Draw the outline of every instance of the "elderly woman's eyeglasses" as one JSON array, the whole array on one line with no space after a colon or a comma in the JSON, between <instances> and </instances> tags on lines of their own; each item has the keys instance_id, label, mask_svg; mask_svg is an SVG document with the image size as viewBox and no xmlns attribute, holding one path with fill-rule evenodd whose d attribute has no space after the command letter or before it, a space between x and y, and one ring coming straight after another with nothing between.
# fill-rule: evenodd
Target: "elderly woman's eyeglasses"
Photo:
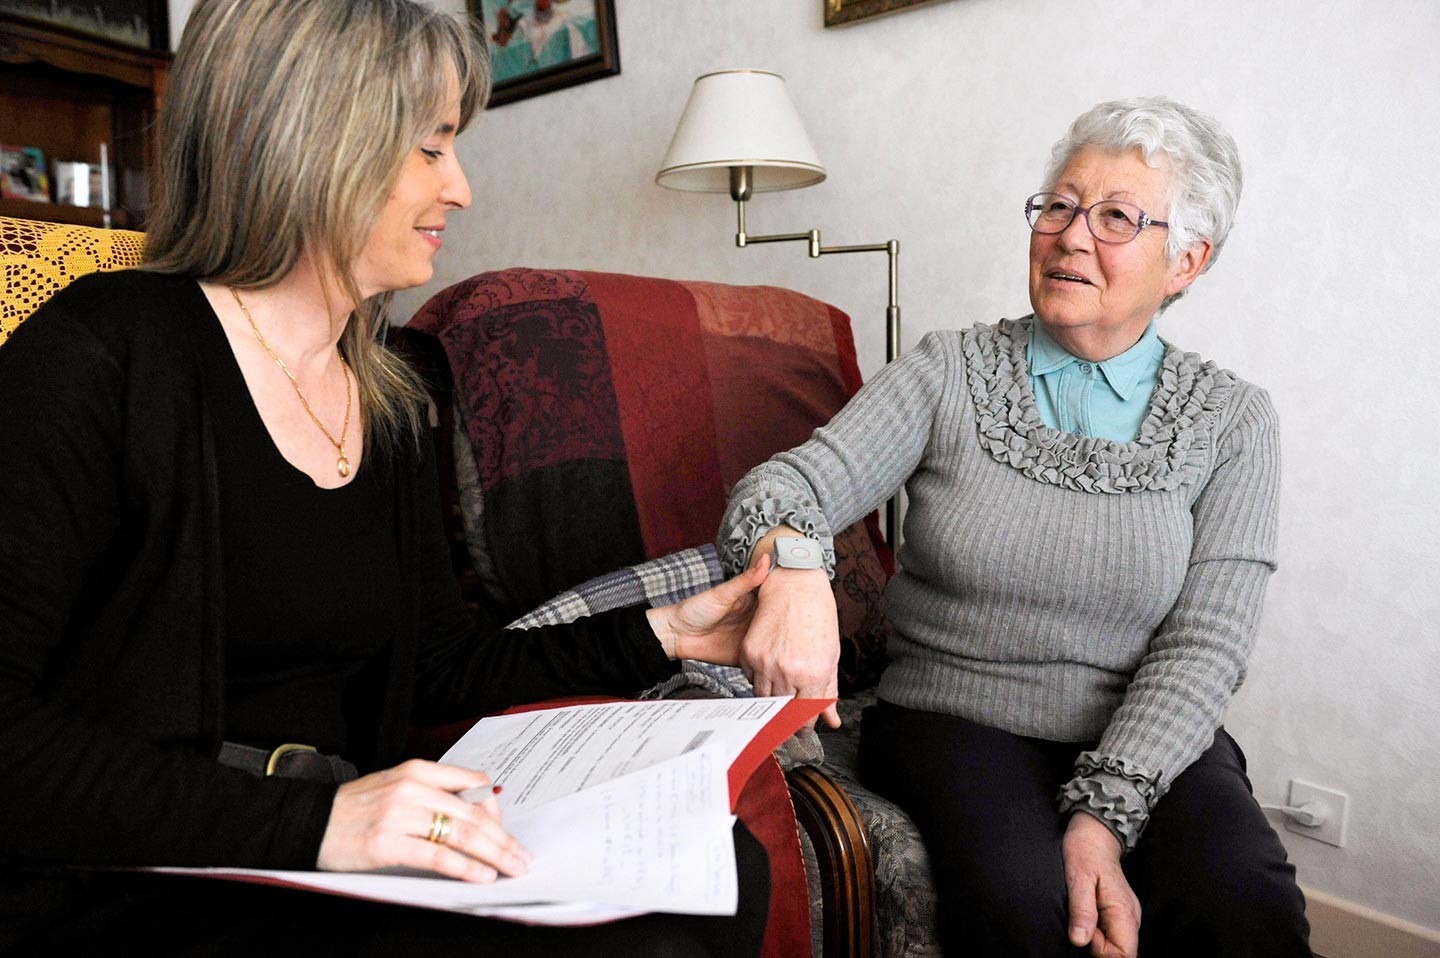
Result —
<instances>
[{"instance_id":1,"label":"elderly woman's eyeglasses","mask_svg":"<svg viewBox=\"0 0 1440 958\"><path fill-rule=\"evenodd\" d=\"M1121 244L1134 240L1145 227L1152 226L1168 227L1168 223L1153 219L1139 207L1122 201L1108 200L1096 203L1087 208L1081 208L1072 200L1060 194L1043 192L1032 195L1026 202L1026 218L1031 230L1043 234L1058 234L1067 229L1077 214L1084 216L1087 226L1094 237L1101 242Z\"/></svg>"}]
</instances>

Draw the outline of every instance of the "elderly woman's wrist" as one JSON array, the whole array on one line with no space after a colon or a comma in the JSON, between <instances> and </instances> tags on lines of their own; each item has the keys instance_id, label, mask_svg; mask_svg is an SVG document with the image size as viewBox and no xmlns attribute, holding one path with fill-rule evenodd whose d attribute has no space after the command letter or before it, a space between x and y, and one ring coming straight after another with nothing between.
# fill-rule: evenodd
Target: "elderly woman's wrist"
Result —
<instances>
[{"instance_id":1,"label":"elderly woman's wrist","mask_svg":"<svg viewBox=\"0 0 1440 958\"><path fill-rule=\"evenodd\" d=\"M758 539L751 551L746 568L754 568L762 556L773 553L776 539L782 536L805 537L803 533L786 524L781 524L773 527Z\"/></svg>"},{"instance_id":2,"label":"elderly woman's wrist","mask_svg":"<svg viewBox=\"0 0 1440 958\"><path fill-rule=\"evenodd\" d=\"M807 589L812 587L821 588L828 593L830 589L830 579L823 568L806 569L773 568L758 590L763 594L795 588Z\"/></svg>"},{"instance_id":3,"label":"elderly woman's wrist","mask_svg":"<svg viewBox=\"0 0 1440 958\"><path fill-rule=\"evenodd\" d=\"M1059 797L1059 810L1063 813L1083 810L1106 825L1119 839L1125 852L1133 850L1148 820L1151 809L1161 794L1159 773L1152 773L1125 759L1096 752L1084 752L1077 759L1075 776L1062 786Z\"/></svg>"},{"instance_id":4,"label":"elderly woman's wrist","mask_svg":"<svg viewBox=\"0 0 1440 958\"><path fill-rule=\"evenodd\" d=\"M1067 829L1067 834L1087 831L1097 836L1102 832L1109 835L1115 843L1115 850L1118 857L1123 855L1126 849L1125 837L1111 824L1089 807L1081 805L1072 809Z\"/></svg>"},{"instance_id":5,"label":"elderly woman's wrist","mask_svg":"<svg viewBox=\"0 0 1440 958\"><path fill-rule=\"evenodd\" d=\"M1123 854L1133 850L1148 819L1148 810L1134 800L1105 788L1090 780L1073 779L1062 788L1059 810L1064 814L1084 814L1095 819L1109 829L1119 843Z\"/></svg>"},{"instance_id":6,"label":"elderly woman's wrist","mask_svg":"<svg viewBox=\"0 0 1440 958\"><path fill-rule=\"evenodd\" d=\"M722 533L716 544L722 565L728 574L733 575L753 566L760 556L773 549L773 542L780 534L811 538L819 543L827 570L834 565L833 540L824 516L812 500L801 498L791 498L784 495L767 495L763 490L734 504L738 517L733 526Z\"/></svg>"}]
</instances>

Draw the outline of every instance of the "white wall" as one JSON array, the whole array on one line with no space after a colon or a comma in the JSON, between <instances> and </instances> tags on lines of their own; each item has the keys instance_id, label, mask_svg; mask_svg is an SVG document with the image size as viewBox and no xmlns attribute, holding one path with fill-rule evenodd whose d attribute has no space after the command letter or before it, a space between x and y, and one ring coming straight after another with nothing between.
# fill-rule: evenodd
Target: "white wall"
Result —
<instances>
[{"instance_id":1,"label":"white wall","mask_svg":"<svg viewBox=\"0 0 1440 958\"><path fill-rule=\"evenodd\" d=\"M196 0L167 0L169 18L171 47L177 49L184 24L195 4Z\"/></svg>"},{"instance_id":2,"label":"white wall","mask_svg":"<svg viewBox=\"0 0 1440 958\"><path fill-rule=\"evenodd\" d=\"M1419 0L1220 0L1187 4L1150 0L951 0L836 29L823 29L820 0L617 0L623 74L491 111L460 140L477 198L472 212L454 217L434 283L398 299L397 314L407 317L430 293L480 270L519 265L593 268L673 277L792 286L851 312L868 374L883 356L884 257L806 258L800 245L735 249L729 198L661 190L652 180L694 76L711 69L750 65L783 73L830 175L812 189L762 196L750 205L752 233L822 228L827 244L901 240L901 293L908 349L926 331L1026 313L1024 199L1036 186L1050 146L1075 115L1102 99L1163 92L1215 114L1239 140L1248 175L1238 223L1222 260L1161 323L1161 334L1269 388L1283 420L1285 462L1281 568L1273 579L1252 672L1226 720L1249 754L1251 776L1261 800L1281 800L1292 776L1345 790L1352 796L1347 846L1340 850L1280 831L1306 885L1440 930L1440 525L1432 484L1440 474L1440 284L1440 185L1440 74L1430 60L1440 38L1440 5Z\"/></svg>"}]
</instances>

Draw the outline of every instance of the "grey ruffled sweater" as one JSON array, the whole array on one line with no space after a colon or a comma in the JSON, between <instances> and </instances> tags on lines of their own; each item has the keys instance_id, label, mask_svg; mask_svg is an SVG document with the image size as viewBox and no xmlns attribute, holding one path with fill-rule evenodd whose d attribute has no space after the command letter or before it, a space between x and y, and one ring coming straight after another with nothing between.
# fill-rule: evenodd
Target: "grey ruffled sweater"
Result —
<instances>
[{"instance_id":1,"label":"grey ruffled sweater","mask_svg":"<svg viewBox=\"0 0 1440 958\"><path fill-rule=\"evenodd\" d=\"M909 499L898 571L885 594L886 614L896 629L878 694L898 705L956 715L1023 736L1100 744L1077 757L1075 776L1061 791L1060 809L1080 808L1102 819L1130 850L1169 784L1210 745L1231 696L1244 678L1269 574L1275 569L1279 458L1277 419L1266 392L1167 342L1160 379L1136 441L1123 443L1060 432L1043 425L1025 367L1029 318L927 335L915 351L885 369L806 443L755 468L734 488L717 543L729 572L745 566L755 540L782 521L820 539L828 551L832 534L878 506L904 482Z\"/></svg>"}]
</instances>

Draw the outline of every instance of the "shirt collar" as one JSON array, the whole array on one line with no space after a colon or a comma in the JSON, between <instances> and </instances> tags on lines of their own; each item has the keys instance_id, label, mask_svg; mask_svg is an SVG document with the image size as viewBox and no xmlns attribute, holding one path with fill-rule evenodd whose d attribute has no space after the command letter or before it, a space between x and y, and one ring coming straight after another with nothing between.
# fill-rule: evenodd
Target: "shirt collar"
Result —
<instances>
[{"instance_id":1,"label":"shirt collar","mask_svg":"<svg viewBox=\"0 0 1440 958\"><path fill-rule=\"evenodd\" d=\"M1128 401L1142 378L1154 373L1165 353L1153 320L1138 342L1121 354L1096 364L1110 387L1122 401ZM1029 350L1030 371L1032 375L1044 375L1083 361L1064 350L1045 330L1037 318L1030 323Z\"/></svg>"}]
</instances>

